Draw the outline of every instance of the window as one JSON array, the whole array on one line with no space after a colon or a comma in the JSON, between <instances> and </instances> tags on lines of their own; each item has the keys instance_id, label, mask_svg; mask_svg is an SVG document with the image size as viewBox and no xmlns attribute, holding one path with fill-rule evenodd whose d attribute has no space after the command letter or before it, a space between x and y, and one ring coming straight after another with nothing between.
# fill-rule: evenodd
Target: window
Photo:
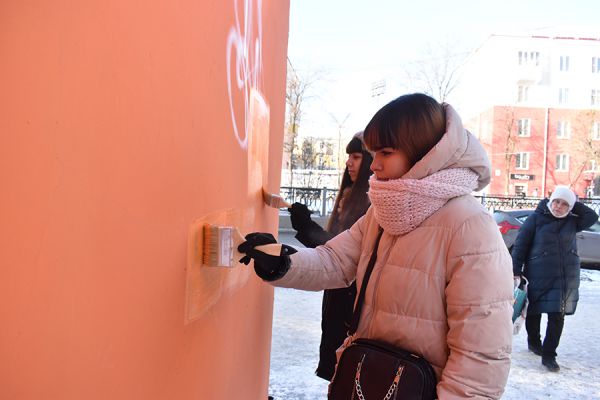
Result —
<instances>
[{"instance_id":1,"label":"window","mask_svg":"<svg viewBox=\"0 0 600 400\"><path fill-rule=\"evenodd\" d=\"M539 57L540 53L539 52L531 51L519 51L518 54L518 64L522 66L529 65L538 66L539 64Z\"/></svg>"},{"instance_id":2,"label":"window","mask_svg":"<svg viewBox=\"0 0 600 400\"><path fill-rule=\"evenodd\" d=\"M554 168L558 171L568 171L569 162L569 158L568 154L558 154L556 157L556 168Z\"/></svg>"},{"instance_id":3,"label":"window","mask_svg":"<svg viewBox=\"0 0 600 400\"><path fill-rule=\"evenodd\" d=\"M559 103L562 104L566 104L568 101L569 89L567 88L560 88L559 91Z\"/></svg>"},{"instance_id":4,"label":"window","mask_svg":"<svg viewBox=\"0 0 600 400\"><path fill-rule=\"evenodd\" d=\"M600 73L600 57L592 57L592 73Z\"/></svg>"},{"instance_id":5,"label":"window","mask_svg":"<svg viewBox=\"0 0 600 400\"><path fill-rule=\"evenodd\" d=\"M560 59L560 71L561 71L565 72L569 70L569 56L561 56Z\"/></svg>"},{"instance_id":6,"label":"window","mask_svg":"<svg viewBox=\"0 0 600 400\"><path fill-rule=\"evenodd\" d=\"M527 118L526 119L522 119L518 120L518 136L523 137L529 137L530 135L530 124L531 120Z\"/></svg>"},{"instance_id":7,"label":"window","mask_svg":"<svg viewBox=\"0 0 600 400\"><path fill-rule=\"evenodd\" d=\"M518 169L528 169L529 157L529 153L524 152L522 153L516 153L515 158L515 168Z\"/></svg>"},{"instance_id":8,"label":"window","mask_svg":"<svg viewBox=\"0 0 600 400\"><path fill-rule=\"evenodd\" d=\"M557 138L566 139L570 137L571 129L570 122L568 121L558 121L557 128Z\"/></svg>"},{"instance_id":9,"label":"window","mask_svg":"<svg viewBox=\"0 0 600 400\"><path fill-rule=\"evenodd\" d=\"M591 105L595 106L600 105L600 89L592 89L591 92Z\"/></svg>"},{"instance_id":10,"label":"window","mask_svg":"<svg viewBox=\"0 0 600 400\"><path fill-rule=\"evenodd\" d=\"M594 140L600 140L600 121L594 121L591 128L591 139Z\"/></svg>"},{"instance_id":11,"label":"window","mask_svg":"<svg viewBox=\"0 0 600 400\"><path fill-rule=\"evenodd\" d=\"M518 90L517 101L520 102L525 102L528 100L529 86L524 86L520 85L518 86Z\"/></svg>"}]
</instances>

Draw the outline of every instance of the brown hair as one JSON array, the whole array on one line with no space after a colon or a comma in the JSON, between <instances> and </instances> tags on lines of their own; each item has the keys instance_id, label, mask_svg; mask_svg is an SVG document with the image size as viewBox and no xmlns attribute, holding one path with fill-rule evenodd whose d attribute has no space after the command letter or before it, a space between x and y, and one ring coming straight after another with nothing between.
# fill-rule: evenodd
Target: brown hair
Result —
<instances>
[{"instance_id":1,"label":"brown hair","mask_svg":"<svg viewBox=\"0 0 600 400\"><path fill-rule=\"evenodd\" d=\"M416 93L401 96L381 108L373 117L364 130L364 142L370 150L375 151L388 147L402 151L413 165L426 155L442 137L446 129L445 113L442 105L432 98L424 94Z\"/></svg>"}]
</instances>

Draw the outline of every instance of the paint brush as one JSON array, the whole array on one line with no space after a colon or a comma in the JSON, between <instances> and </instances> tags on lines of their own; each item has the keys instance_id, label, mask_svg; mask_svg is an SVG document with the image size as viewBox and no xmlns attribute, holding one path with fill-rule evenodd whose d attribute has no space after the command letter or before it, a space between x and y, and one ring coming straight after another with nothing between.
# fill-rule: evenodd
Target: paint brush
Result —
<instances>
[{"instance_id":1,"label":"paint brush","mask_svg":"<svg viewBox=\"0 0 600 400\"><path fill-rule=\"evenodd\" d=\"M220 226L209 224L204 224L202 228L203 241L202 250L202 264L207 266L232 267L236 266L245 254L238 251L238 246L246 240L236 227L226 226ZM255 249L274 256L280 256L282 244L276 243L266 245L256 246Z\"/></svg>"},{"instance_id":2,"label":"paint brush","mask_svg":"<svg viewBox=\"0 0 600 400\"><path fill-rule=\"evenodd\" d=\"M263 199L265 204L271 207L276 208L290 208L291 204L286 201L279 195L267 192L263 187Z\"/></svg>"}]
</instances>

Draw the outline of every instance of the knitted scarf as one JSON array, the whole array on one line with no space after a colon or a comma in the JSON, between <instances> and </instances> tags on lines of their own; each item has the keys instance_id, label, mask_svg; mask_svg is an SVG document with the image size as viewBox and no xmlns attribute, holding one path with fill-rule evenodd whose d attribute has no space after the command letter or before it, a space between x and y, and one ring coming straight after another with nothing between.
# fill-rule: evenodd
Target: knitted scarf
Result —
<instances>
[{"instance_id":1,"label":"knitted scarf","mask_svg":"<svg viewBox=\"0 0 600 400\"><path fill-rule=\"evenodd\" d=\"M450 199L471 193L477 186L478 174L467 168L455 168L439 171L421 179L399 179L384 181L377 180L373 174L370 179L370 188L368 194L374 209L374 217L382 228L389 233L394 235L405 234L415 229L426 219L442 207Z\"/></svg>"}]
</instances>

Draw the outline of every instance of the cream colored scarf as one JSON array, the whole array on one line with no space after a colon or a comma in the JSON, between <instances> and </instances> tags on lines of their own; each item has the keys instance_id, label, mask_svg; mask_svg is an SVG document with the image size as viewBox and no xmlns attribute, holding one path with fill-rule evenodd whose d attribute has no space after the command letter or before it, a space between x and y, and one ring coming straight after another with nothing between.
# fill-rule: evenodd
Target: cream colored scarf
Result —
<instances>
[{"instance_id":1,"label":"cream colored scarf","mask_svg":"<svg viewBox=\"0 0 600 400\"><path fill-rule=\"evenodd\" d=\"M382 228L387 232L394 235L405 234L413 230L445 204L450 199L471 193L477 186L478 174L467 168L454 168L440 171L421 179L399 179L384 181L377 180L374 174L370 179L370 188L368 194L374 210L374 217Z\"/></svg>"}]
</instances>

